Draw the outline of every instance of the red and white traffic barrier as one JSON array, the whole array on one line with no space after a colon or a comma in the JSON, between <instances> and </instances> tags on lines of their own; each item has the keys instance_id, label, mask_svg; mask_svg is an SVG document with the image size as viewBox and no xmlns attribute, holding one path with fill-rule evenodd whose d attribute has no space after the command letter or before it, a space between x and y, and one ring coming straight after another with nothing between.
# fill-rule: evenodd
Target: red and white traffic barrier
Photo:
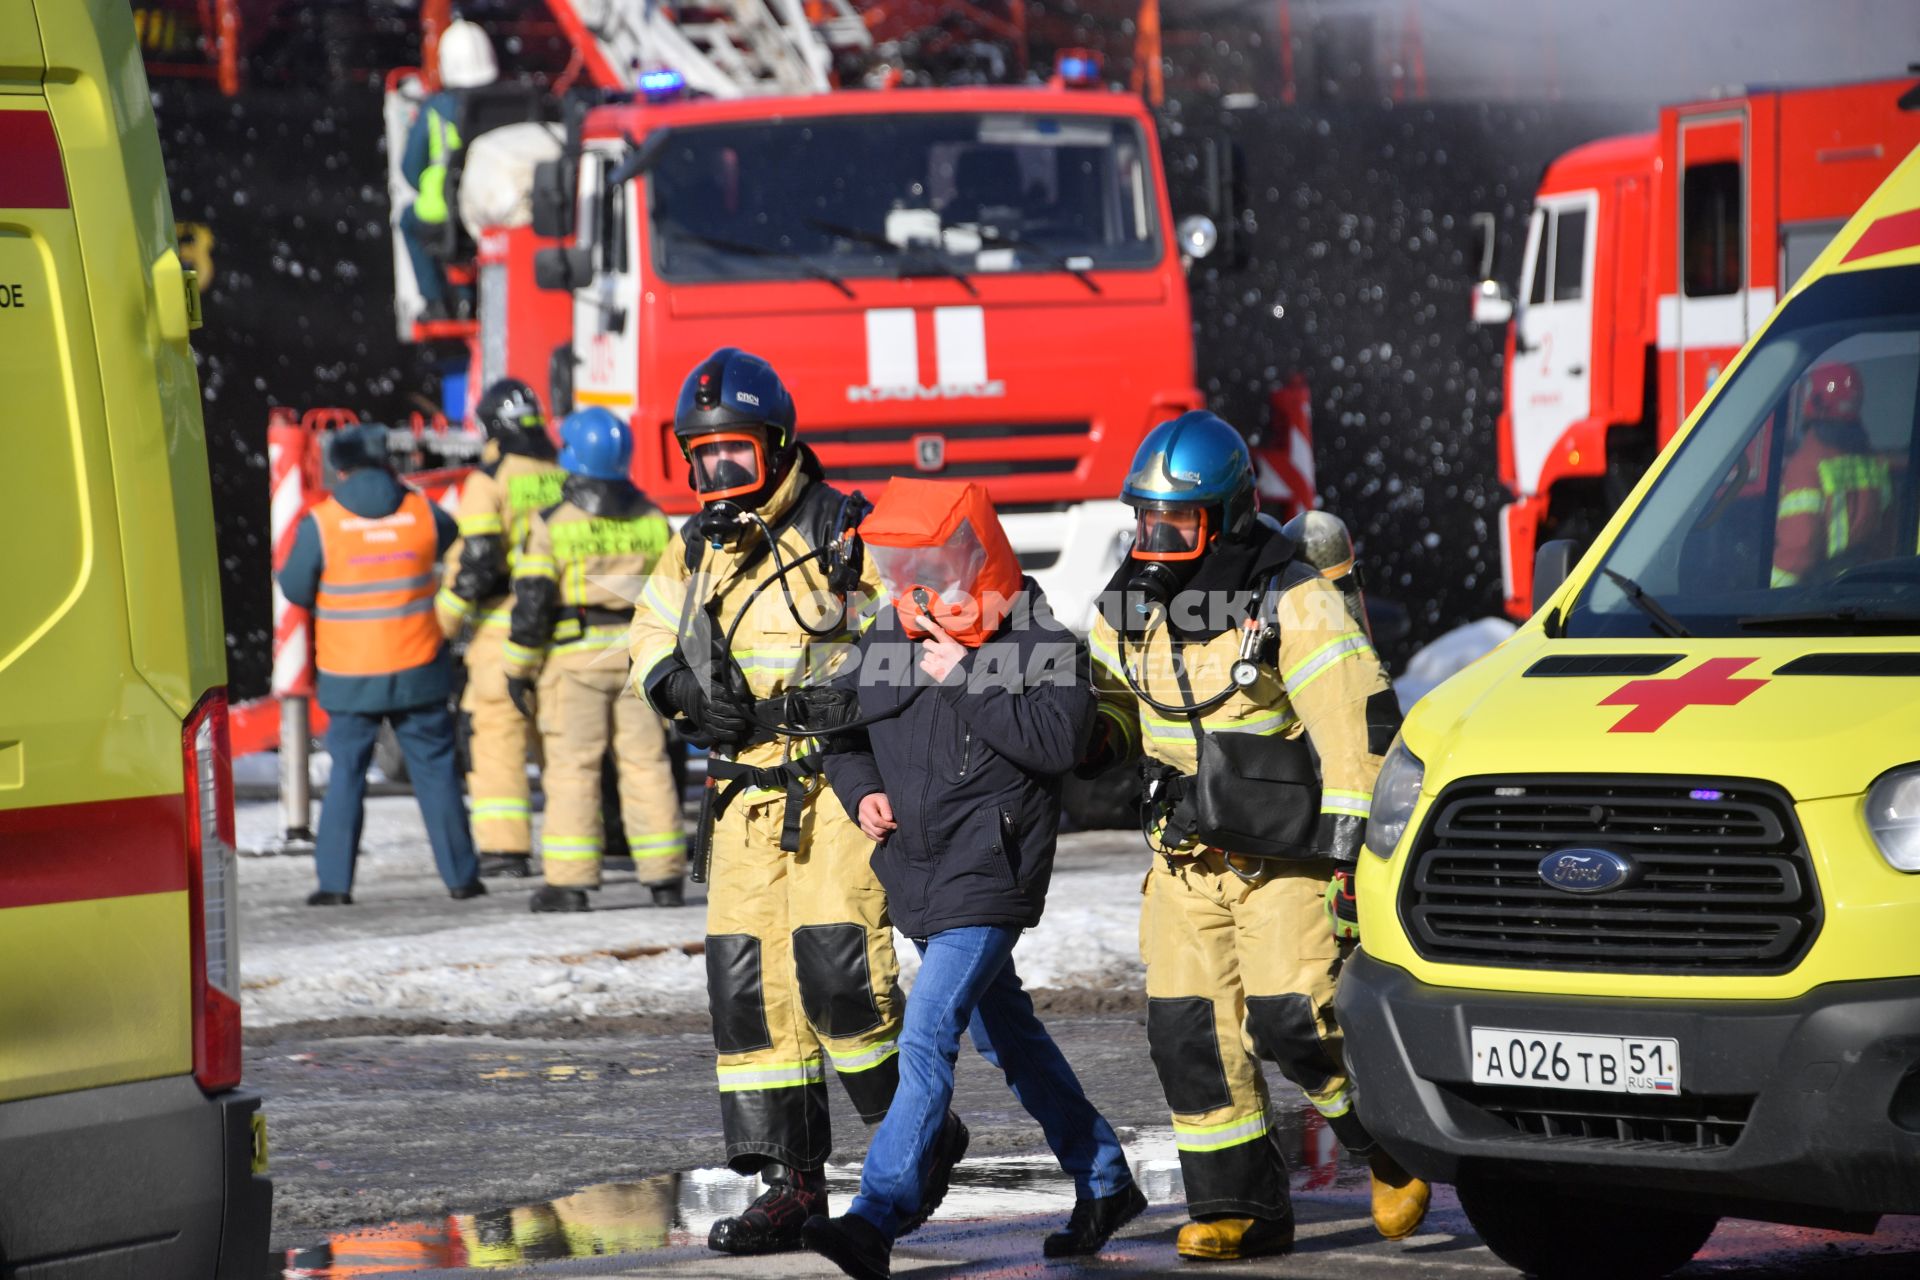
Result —
<instances>
[{"instance_id":1,"label":"red and white traffic barrier","mask_svg":"<svg viewBox=\"0 0 1920 1280\"><path fill-rule=\"evenodd\" d=\"M1314 464L1311 393L1304 375L1295 372L1270 394L1270 422L1263 439L1252 447L1258 493L1264 510L1276 516L1282 523L1318 505Z\"/></svg>"}]
</instances>

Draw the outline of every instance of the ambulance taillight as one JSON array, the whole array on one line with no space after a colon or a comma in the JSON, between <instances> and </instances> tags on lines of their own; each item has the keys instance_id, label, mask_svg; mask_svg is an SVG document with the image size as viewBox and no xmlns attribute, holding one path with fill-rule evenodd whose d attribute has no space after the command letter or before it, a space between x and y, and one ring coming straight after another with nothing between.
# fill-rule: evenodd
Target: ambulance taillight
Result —
<instances>
[{"instance_id":1,"label":"ambulance taillight","mask_svg":"<svg viewBox=\"0 0 1920 1280\"><path fill-rule=\"evenodd\" d=\"M231 1088L241 1081L242 1063L237 882L228 711L224 690L215 689L203 698L183 729L188 835L190 924L192 939L194 1073L201 1087L209 1093Z\"/></svg>"}]
</instances>

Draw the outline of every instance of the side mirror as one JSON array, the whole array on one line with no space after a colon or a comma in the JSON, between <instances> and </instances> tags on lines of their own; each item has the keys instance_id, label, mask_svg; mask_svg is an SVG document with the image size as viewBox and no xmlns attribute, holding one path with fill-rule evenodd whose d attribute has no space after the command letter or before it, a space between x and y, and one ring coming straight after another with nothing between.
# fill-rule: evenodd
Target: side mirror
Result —
<instances>
[{"instance_id":1,"label":"side mirror","mask_svg":"<svg viewBox=\"0 0 1920 1280\"><path fill-rule=\"evenodd\" d=\"M1196 261L1207 257L1214 251L1220 241L1220 232L1213 219L1204 214L1194 214L1181 219L1176 229L1181 252L1188 258Z\"/></svg>"},{"instance_id":2,"label":"side mirror","mask_svg":"<svg viewBox=\"0 0 1920 1280\"><path fill-rule=\"evenodd\" d=\"M1478 326L1501 325L1509 322L1514 314L1511 295L1495 277L1497 242L1497 225L1494 213L1483 211L1471 214L1469 221L1473 237L1471 252L1475 261L1475 278L1479 281L1473 297L1472 322Z\"/></svg>"},{"instance_id":3,"label":"side mirror","mask_svg":"<svg viewBox=\"0 0 1920 1280\"><path fill-rule=\"evenodd\" d=\"M591 249L583 247L550 247L535 251L535 283L541 289L570 291L587 286L593 279Z\"/></svg>"},{"instance_id":4,"label":"side mirror","mask_svg":"<svg viewBox=\"0 0 1920 1280\"><path fill-rule=\"evenodd\" d=\"M536 235L547 238L567 238L573 233L575 203L573 190L574 166L563 160L541 162L535 167L531 200L532 208L532 229Z\"/></svg>"},{"instance_id":5,"label":"side mirror","mask_svg":"<svg viewBox=\"0 0 1920 1280\"><path fill-rule=\"evenodd\" d=\"M1496 326L1508 324L1513 317L1514 309L1511 297L1503 284L1490 278L1480 280L1474 291L1471 319L1476 326Z\"/></svg>"},{"instance_id":6,"label":"side mirror","mask_svg":"<svg viewBox=\"0 0 1920 1280\"><path fill-rule=\"evenodd\" d=\"M1532 607L1537 612L1568 578L1577 558L1577 543L1570 539L1554 539L1540 545L1535 553L1532 584Z\"/></svg>"}]
</instances>

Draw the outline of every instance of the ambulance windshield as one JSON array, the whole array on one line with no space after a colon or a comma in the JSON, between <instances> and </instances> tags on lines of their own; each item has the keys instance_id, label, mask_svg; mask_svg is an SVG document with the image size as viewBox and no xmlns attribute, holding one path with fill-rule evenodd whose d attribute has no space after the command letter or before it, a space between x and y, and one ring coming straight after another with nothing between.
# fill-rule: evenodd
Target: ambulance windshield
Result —
<instances>
[{"instance_id":1,"label":"ambulance windshield","mask_svg":"<svg viewBox=\"0 0 1920 1280\"><path fill-rule=\"evenodd\" d=\"M1708 636L1920 634L1920 323L1920 266L1833 275L1813 285L1781 315L1682 445L1609 552L1565 620L1569 636L1642 636L1674 632Z\"/></svg>"},{"instance_id":2,"label":"ambulance windshield","mask_svg":"<svg viewBox=\"0 0 1920 1280\"><path fill-rule=\"evenodd\" d=\"M648 174L653 251L660 275L675 281L799 279L827 272L838 278L1143 268L1159 260L1157 193L1144 140L1133 122L1103 115L916 114L802 118L676 128Z\"/></svg>"}]
</instances>

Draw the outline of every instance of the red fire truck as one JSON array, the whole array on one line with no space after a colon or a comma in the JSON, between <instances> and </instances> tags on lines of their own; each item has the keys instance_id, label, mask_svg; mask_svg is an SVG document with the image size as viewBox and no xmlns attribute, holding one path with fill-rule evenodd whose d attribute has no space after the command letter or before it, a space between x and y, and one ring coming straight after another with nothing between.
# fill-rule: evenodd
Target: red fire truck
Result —
<instances>
[{"instance_id":1,"label":"red fire truck","mask_svg":"<svg viewBox=\"0 0 1920 1280\"><path fill-rule=\"evenodd\" d=\"M1501 550L1506 610L1518 619L1531 613L1534 550L1551 539L1571 538L1584 549L1735 353L1841 225L1920 140L1920 90L1907 79L1818 88L1770 90L1664 108L1654 133L1602 140L1574 149L1549 165L1536 197L1515 297L1489 279L1475 296L1475 321L1510 324L1506 348L1506 396L1498 424L1500 477L1517 498L1502 514Z\"/></svg>"},{"instance_id":2,"label":"red fire truck","mask_svg":"<svg viewBox=\"0 0 1920 1280\"><path fill-rule=\"evenodd\" d=\"M569 247L546 251L542 282L573 292L574 402L612 407L636 426L635 480L673 513L696 506L669 424L683 374L712 349L732 344L768 357L793 389L806 438L836 482L873 489L897 473L982 479L1005 514L1009 536L1065 621L1082 629L1131 528L1131 512L1113 500L1139 438L1150 425L1197 405L1186 282L1152 122L1140 98L1099 89L1094 66L1069 67L1048 86L885 90L803 96L632 102L590 112L568 169L571 219ZM536 211L563 203L534 197Z\"/></svg>"}]
</instances>

